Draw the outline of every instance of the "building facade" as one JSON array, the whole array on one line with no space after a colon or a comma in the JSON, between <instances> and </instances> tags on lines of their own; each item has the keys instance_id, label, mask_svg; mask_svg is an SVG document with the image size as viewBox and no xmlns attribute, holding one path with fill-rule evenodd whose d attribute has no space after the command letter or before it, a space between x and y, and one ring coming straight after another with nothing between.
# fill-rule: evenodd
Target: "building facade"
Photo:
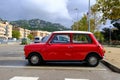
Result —
<instances>
[{"instance_id":1,"label":"building facade","mask_svg":"<svg viewBox=\"0 0 120 80\"><path fill-rule=\"evenodd\" d=\"M50 34L50 32L45 31L33 30L35 31L31 31L31 34L35 37L36 36L43 37Z\"/></svg>"},{"instance_id":2,"label":"building facade","mask_svg":"<svg viewBox=\"0 0 120 80\"><path fill-rule=\"evenodd\" d=\"M5 27L6 25L4 23L0 22L0 39L6 39L5 32Z\"/></svg>"},{"instance_id":3,"label":"building facade","mask_svg":"<svg viewBox=\"0 0 120 80\"><path fill-rule=\"evenodd\" d=\"M12 38L12 25L11 25L7 22L0 22L0 39L7 39Z\"/></svg>"},{"instance_id":4,"label":"building facade","mask_svg":"<svg viewBox=\"0 0 120 80\"><path fill-rule=\"evenodd\" d=\"M12 38L12 30L13 26L9 24L8 26L7 24L7 34L5 35L9 38Z\"/></svg>"},{"instance_id":5,"label":"building facade","mask_svg":"<svg viewBox=\"0 0 120 80\"><path fill-rule=\"evenodd\" d=\"M27 37L30 33L31 31L27 29L20 28L20 27L15 26L14 25L13 30L16 30L20 32L20 39L24 38L28 38Z\"/></svg>"},{"instance_id":6,"label":"building facade","mask_svg":"<svg viewBox=\"0 0 120 80\"><path fill-rule=\"evenodd\" d=\"M13 38L12 35L12 31L15 30L19 31L20 33L20 39L25 38L23 37L27 38L28 35L31 34L35 37L36 36L44 37L45 36L50 34L50 32L37 30L30 31L32 30L25 29L15 26L13 26L7 22L1 22L0 20L0 41L2 39L3 40L11 38Z\"/></svg>"}]
</instances>

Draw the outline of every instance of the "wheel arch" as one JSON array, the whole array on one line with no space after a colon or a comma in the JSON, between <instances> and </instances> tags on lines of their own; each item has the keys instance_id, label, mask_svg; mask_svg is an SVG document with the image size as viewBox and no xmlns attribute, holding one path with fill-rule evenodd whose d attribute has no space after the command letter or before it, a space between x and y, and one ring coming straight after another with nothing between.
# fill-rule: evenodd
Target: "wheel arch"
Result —
<instances>
[{"instance_id":1,"label":"wheel arch","mask_svg":"<svg viewBox=\"0 0 120 80\"><path fill-rule=\"evenodd\" d=\"M90 54L89 52L85 58L85 61L89 56L93 55L97 56L100 61L102 58L98 53L94 52L90 52Z\"/></svg>"},{"instance_id":2,"label":"wheel arch","mask_svg":"<svg viewBox=\"0 0 120 80\"><path fill-rule=\"evenodd\" d=\"M42 59L43 61L43 59L42 55L38 52L31 52L26 59L27 59L32 55L36 54L40 56Z\"/></svg>"}]
</instances>

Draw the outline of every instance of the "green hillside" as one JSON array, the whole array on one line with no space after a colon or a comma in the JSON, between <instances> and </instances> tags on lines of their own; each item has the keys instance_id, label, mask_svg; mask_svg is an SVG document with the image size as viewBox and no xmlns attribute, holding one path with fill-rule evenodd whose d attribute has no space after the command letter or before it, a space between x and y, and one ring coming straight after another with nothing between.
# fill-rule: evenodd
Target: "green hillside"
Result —
<instances>
[{"instance_id":1,"label":"green hillside","mask_svg":"<svg viewBox=\"0 0 120 80\"><path fill-rule=\"evenodd\" d=\"M11 21L10 23L15 26L17 26L31 30L38 30L51 31L49 32L55 31L68 30L68 28L67 28L62 25L57 23L53 23L42 20L38 19L32 19L30 20L23 20Z\"/></svg>"}]
</instances>

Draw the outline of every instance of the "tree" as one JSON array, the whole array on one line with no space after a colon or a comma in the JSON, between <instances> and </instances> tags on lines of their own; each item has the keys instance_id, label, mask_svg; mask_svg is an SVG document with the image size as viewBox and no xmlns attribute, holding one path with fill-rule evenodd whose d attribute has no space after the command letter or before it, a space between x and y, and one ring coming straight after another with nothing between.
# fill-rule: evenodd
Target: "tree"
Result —
<instances>
[{"instance_id":1,"label":"tree","mask_svg":"<svg viewBox=\"0 0 120 80\"><path fill-rule=\"evenodd\" d=\"M34 36L31 34L30 33L27 37L31 40L33 40Z\"/></svg>"},{"instance_id":2,"label":"tree","mask_svg":"<svg viewBox=\"0 0 120 80\"><path fill-rule=\"evenodd\" d=\"M120 38L119 34L116 34L117 30L114 29L116 28L110 28L112 29L108 28L104 28L102 32L103 36L104 34L105 41L110 41L110 36L111 36L111 40L113 41L114 40L118 40L119 36ZM117 36L116 37L116 35L117 35ZM111 35L110 35L110 34L111 34Z\"/></svg>"},{"instance_id":3,"label":"tree","mask_svg":"<svg viewBox=\"0 0 120 80\"><path fill-rule=\"evenodd\" d=\"M111 28L104 28L102 32L102 34L103 34L106 41L109 41L110 37L110 30L111 32L111 40L120 40L120 23L118 23L116 22L120 20L120 0L96 0L96 4L91 7L92 14L93 13L97 13L98 17L100 14L102 16L100 20L100 24L101 23L105 23L107 19L111 20L111 22L115 28L109 29ZM98 21L99 21L99 20L95 20Z\"/></svg>"},{"instance_id":4,"label":"tree","mask_svg":"<svg viewBox=\"0 0 120 80\"><path fill-rule=\"evenodd\" d=\"M101 19L104 23L107 19L111 20L115 20L120 18L120 0L96 0L96 4L93 6L96 6L97 12L98 10L101 14L102 12L102 19Z\"/></svg>"},{"instance_id":5,"label":"tree","mask_svg":"<svg viewBox=\"0 0 120 80\"><path fill-rule=\"evenodd\" d=\"M109 33L110 35L110 29L108 28L104 28L101 32L103 35L106 42L109 42L110 38L109 35L110 37Z\"/></svg>"},{"instance_id":6,"label":"tree","mask_svg":"<svg viewBox=\"0 0 120 80\"><path fill-rule=\"evenodd\" d=\"M95 33L94 31L94 34L97 39L98 40L102 43L104 41L104 37L102 33L100 31L96 31Z\"/></svg>"},{"instance_id":7,"label":"tree","mask_svg":"<svg viewBox=\"0 0 120 80\"><path fill-rule=\"evenodd\" d=\"M114 28L113 31L114 34L118 36L114 36L115 38L113 39L118 40L120 41L120 19L116 20L112 20L111 23L113 23Z\"/></svg>"},{"instance_id":8,"label":"tree","mask_svg":"<svg viewBox=\"0 0 120 80\"><path fill-rule=\"evenodd\" d=\"M81 31L88 31L88 26L87 15L85 13L82 18L77 22L74 23L71 27L72 29L77 30L77 29ZM95 27L94 23L95 25L95 21L92 17L90 20L90 24L91 32L94 32L95 28Z\"/></svg>"},{"instance_id":9,"label":"tree","mask_svg":"<svg viewBox=\"0 0 120 80\"><path fill-rule=\"evenodd\" d=\"M13 30L12 33L12 37L15 38L19 39L20 37L20 32L16 30Z\"/></svg>"},{"instance_id":10,"label":"tree","mask_svg":"<svg viewBox=\"0 0 120 80\"><path fill-rule=\"evenodd\" d=\"M94 25L96 27L96 31L99 31L100 27L99 25L101 24L101 18L102 20L101 15L102 14L98 11L97 10L98 8L96 4L92 6L91 9L91 17L95 20Z\"/></svg>"}]
</instances>

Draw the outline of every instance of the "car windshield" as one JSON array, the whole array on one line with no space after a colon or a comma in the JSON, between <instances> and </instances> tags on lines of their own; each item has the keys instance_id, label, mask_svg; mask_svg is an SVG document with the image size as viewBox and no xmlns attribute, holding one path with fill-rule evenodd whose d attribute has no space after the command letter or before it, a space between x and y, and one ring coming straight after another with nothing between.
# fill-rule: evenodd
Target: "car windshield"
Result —
<instances>
[{"instance_id":1,"label":"car windshield","mask_svg":"<svg viewBox=\"0 0 120 80\"><path fill-rule=\"evenodd\" d=\"M48 35L44 37L41 39L41 43L46 43L50 37L51 35L52 34Z\"/></svg>"}]
</instances>

